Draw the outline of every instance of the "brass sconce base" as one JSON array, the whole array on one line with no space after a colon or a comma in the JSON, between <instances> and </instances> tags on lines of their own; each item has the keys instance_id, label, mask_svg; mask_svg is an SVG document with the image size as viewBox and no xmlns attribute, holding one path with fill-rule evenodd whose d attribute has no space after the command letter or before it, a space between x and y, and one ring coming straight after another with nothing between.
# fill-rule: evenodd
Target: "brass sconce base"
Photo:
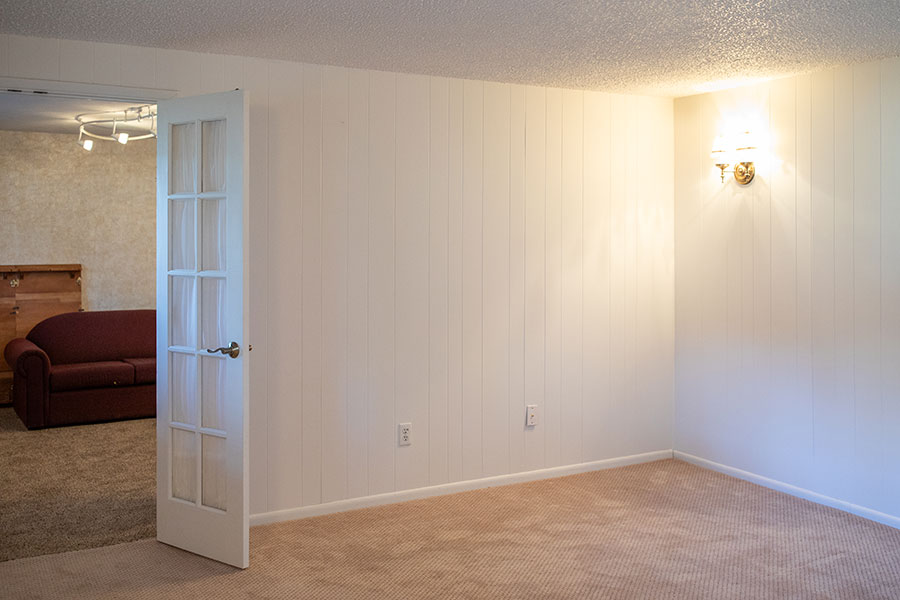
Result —
<instances>
[{"instance_id":1,"label":"brass sconce base","mask_svg":"<svg viewBox=\"0 0 900 600\"><path fill-rule=\"evenodd\" d=\"M742 162L736 164L733 171L725 171L728 166L727 164L716 163L716 165L720 170L720 175L722 183L724 183L725 172L733 173L736 181L741 185L747 185L752 181L755 175L755 167L753 162Z\"/></svg>"},{"instance_id":2,"label":"brass sconce base","mask_svg":"<svg viewBox=\"0 0 900 600\"><path fill-rule=\"evenodd\" d=\"M747 185L752 181L755 175L755 165L751 162L743 162L735 164L734 173L735 180L742 185Z\"/></svg>"},{"instance_id":3,"label":"brass sconce base","mask_svg":"<svg viewBox=\"0 0 900 600\"><path fill-rule=\"evenodd\" d=\"M720 168L720 174L721 182L724 183L724 181L725 171L728 166L728 164L716 163L716 167Z\"/></svg>"}]
</instances>

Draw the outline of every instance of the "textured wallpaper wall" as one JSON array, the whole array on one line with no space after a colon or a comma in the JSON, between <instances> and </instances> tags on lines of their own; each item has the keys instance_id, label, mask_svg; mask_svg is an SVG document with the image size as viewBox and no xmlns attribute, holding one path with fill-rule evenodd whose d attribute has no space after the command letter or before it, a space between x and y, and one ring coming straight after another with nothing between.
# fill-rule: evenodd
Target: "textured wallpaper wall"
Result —
<instances>
[{"instance_id":1,"label":"textured wallpaper wall","mask_svg":"<svg viewBox=\"0 0 900 600\"><path fill-rule=\"evenodd\" d=\"M122 145L111 142L96 142L91 153L76 146L76 135L0 131L0 264L82 263L84 276L83 301L86 310L153 308L155 303L155 141L149 140Z\"/></svg>"}]
</instances>

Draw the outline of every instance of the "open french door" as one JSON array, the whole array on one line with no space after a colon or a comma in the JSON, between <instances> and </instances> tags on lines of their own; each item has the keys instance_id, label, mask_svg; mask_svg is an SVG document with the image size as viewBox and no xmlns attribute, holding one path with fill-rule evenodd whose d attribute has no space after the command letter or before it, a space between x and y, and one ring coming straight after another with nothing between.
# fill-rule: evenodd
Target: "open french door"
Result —
<instances>
[{"instance_id":1,"label":"open french door","mask_svg":"<svg viewBox=\"0 0 900 600\"><path fill-rule=\"evenodd\" d=\"M230 92L162 101L158 104L157 209L157 540L240 568L249 566L248 440L247 279L247 105L243 91Z\"/></svg>"}]
</instances>

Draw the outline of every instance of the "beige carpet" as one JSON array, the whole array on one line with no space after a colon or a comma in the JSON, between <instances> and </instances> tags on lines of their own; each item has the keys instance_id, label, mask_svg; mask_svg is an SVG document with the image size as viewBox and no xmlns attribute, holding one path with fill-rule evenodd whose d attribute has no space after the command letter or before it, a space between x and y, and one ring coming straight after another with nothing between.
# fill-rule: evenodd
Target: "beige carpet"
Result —
<instances>
[{"instance_id":1,"label":"beige carpet","mask_svg":"<svg viewBox=\"0 0 900 600\"><path fill-rule=\"evenodd\" d=\"M256 598L337 599L455 599L712 598L716 599L811 598L900 598L900 531L677 461L666 461L435 498L254 528L251 533L251 568L242 572L148 540L104 548L0 563L0 594L10 598L247 599Z\"/></svg>"},{"instance_id":2,"label":"beige carpet","mask_svg":"<svg viewBox=\"0 0 900 600\"><path fill-rule=\"evenodd\" d=\"M0 561L120 543L155 536L155 419L147 419L29 431L20 422L11 407L0 408Z\"/></svg>"}]
</instances>

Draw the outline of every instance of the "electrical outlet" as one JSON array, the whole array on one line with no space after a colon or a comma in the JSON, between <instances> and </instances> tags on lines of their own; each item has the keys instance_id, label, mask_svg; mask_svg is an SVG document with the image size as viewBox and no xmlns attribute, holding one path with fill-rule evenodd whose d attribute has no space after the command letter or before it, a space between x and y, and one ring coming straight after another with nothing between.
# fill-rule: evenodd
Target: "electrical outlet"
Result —
<instances>
[{"instance_id":1,"label":"electrical outlet","mask_svg":"<svg viewBox=\"0 0 900 600\"><path fill-rule=\"evenodd\" d=\"M407 446L411 445L411 423L400 423L398 426L398 446Z\"/></svg>"},{"instance_id":2,"label":"electrical outlet","mask_svg":"<svg viewBox=\"0 0 900 600\"><path fill-rule=\"evenodd\" d=\"M537 422L537 405L526 405L526 427L532 427L536 426Z\"/></svg>"}]
</instances>

